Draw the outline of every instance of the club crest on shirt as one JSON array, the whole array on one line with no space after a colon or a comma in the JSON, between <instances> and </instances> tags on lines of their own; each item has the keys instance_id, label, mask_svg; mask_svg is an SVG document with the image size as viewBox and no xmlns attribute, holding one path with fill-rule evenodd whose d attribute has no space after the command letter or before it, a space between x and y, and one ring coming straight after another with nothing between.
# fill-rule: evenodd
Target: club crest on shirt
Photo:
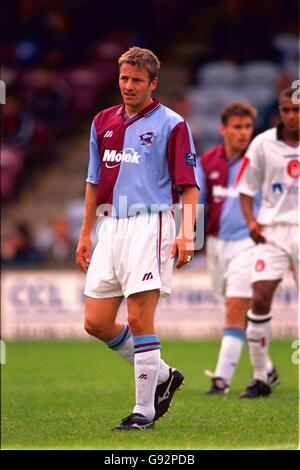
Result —
<instances>
[{"instance_id":1,"label":"club crest on shirt","mask_svg":"<svg viewBox=\"0 0 300 470\"><path fill-rule=\"evenodd\" d=\"M196 167L196 154L192 153L186 153L185 155L186 163L188 166L192 166Z\"/></svg>"},{"instance_id":2,"label":"club crest on shirt","mask_svg":"<svg viewBox=\"0 0 300 470\"><path fill-rule=\"evenodd\" d=\"M295 178L299 178L300 174L300 163L299 161L295 159L296 160L292 160L288 163L287 170L290 177L297 179Z\"/></svg>"},{"instance_id":3,"label":"club crest on shirt","mask_svg":"<svg viewBox=\"0 0 300 470\"><path fill-rule=\"evenodd\" d=\"M153 143L154 136L154 132L147 132L142 134L138 137L140 137L140 141L142 145L148 145Z\"/></svg>"}]
</instances>

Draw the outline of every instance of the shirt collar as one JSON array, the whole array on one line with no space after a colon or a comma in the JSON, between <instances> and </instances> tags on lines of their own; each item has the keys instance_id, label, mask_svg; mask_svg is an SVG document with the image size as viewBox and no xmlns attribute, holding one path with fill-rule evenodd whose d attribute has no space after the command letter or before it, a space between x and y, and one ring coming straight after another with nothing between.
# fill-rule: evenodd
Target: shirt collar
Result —
<instances>
[{"instance_id":1,"label":"shirt collar","mask_svg":"<svg viewBox=\"0 0 300 470\"><path fill-rule=\"evenodd\" d=\"M139 113L131 118L129 119L132 119L136 117L137 116L146 116L153 112L154 110L160 106L160 103L158 99L157 98L153 98L153 101L147 106L141 110L140 109ZM123 105L118 109L117 114L119 115L126 116L125 108L125 104L123 102Z\"/></svg>"},{"instance_id":2,"label":"shirt collar","mask_svg":"<svg viewBox=\"0 0 300 470\"><path fill-rule=\"evenodd\" d=\"M228 158L226 154L225 147L225 143L221 144L220 154L221 158L223 158L228 162L229 166L232 166L244 156L243 154L233 158Z\"/></svg>"}]
</instances>

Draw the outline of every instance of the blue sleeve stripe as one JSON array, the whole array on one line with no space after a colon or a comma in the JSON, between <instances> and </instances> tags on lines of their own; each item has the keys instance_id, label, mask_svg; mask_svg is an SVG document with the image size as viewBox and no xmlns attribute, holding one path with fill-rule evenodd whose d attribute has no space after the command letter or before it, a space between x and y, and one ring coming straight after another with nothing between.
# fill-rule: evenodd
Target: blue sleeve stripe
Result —
<instances>
[{"instance_id":1,"label":"blue sleeve stripe","mask_svg":"<svg viewBox=\"0 0 300 470\"><path fill-rule=\"evenodd\" d=\"M101 161L98 150L97 134L94 122L93 122L91 127L90 142L89 151L90 149L90 155L89 159L88 172L86 182L92 183L93 184L97 184L99 180L100 176L101 165Z\"/></svg>"}]
</instances>

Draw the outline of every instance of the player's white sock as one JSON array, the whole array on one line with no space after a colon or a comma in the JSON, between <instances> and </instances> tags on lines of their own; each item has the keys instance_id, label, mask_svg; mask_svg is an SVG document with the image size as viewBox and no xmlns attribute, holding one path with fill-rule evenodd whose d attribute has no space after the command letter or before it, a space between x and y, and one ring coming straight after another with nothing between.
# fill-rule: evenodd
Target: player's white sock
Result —
<instances>
[{"instance_id":1,"label":"player's white sock","mask_svg":"<svg viewBox=\"0 0 300 470\"><path fill-rule=\"evenodd\" d=\"M159 369L157 383L158 385L165 382L169 377L169 370L170 368L168 364L166 364L164 360L160 358Z\"/></svg>"},{"instance_id":2,"label":"player's white sock","mask_svg":"<svg viewBox=\"0 0 300 470\"><path fill-rule=\"evenodd\" d=\"M267 372L269 373L274 369L274 365L268 353L267 360Z\"/></svg>"},{"instance_id":3,"label":"player's white sock","mask_svg":"<svg viewBox=\"0 0 300 470\"><path fill-rule=\"evenodd\" d=\"M133 344L132 335L129 329L129 325L123 324L122 330L117 336L110 340L106 342L107 346L116 352L124 359L129 363L133 364Z\"/></svg>"},{"instance_id":4,"label":"player's white sock","mask_svg":"<svg viewBox=\"0 0 300 470\"><path fill-rule=\"evenodd\" d=\"M252 378L260 380L266 383L268 382L267 375L268 371L267 367L268 359L268 346L272 335L271 320L271 314L269 313L265 315L255 315L250 309L247 314L248 322L246 333L250 358L254 370Z\"/></svg>"},{"instance_id":5,"label":"player's white sock","mask_svg":"<svg viewBox=\"0 0 300 470\"><path fill-rule=\"evenodd\" d=\"M228 385L230 383L240 357L242 350L245 338L245 332L237 328L225 328L224 331L219 354L216 368L215 373L215 377L220 377L224 379Z\"/></svg>"},{"instance_id":6,"label":"player's white sock","mask_svg":"<svg viewBox=\"0 0 300 470\"><path fill-rule=\"evenodd\" d=\"M106 343L108 347L109 347L122 357L124 359L132 365L134 365L134 349L133 338L128 326L124 324L122 329L120 333L114 338ZM158 384L165 382L169 377L169 366L161 358L159 366Z\"/></svg>"},{"instance_id":7,"label":"player's white sock","mask_svg":"<svg viewBox=\"0 0 300 470\"><path fill-rule=\"evenodd\" d=\"M132 413L139 413L150 419L153 419L155 414L154 399L157 382L160 359L160 343L159 338L155 335L142 335L133 338L135 355L134 360L135 382L136 404Z\"/></svg>"}]
</instances>

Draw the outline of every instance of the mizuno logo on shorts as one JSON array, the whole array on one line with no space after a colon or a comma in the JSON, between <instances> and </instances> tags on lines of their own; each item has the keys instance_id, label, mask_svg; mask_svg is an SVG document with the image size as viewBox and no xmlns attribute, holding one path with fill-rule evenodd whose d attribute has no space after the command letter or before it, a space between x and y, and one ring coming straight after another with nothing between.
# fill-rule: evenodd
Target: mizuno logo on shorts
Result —
<instances>
[{"instance_id":1,"label":"mizuno logo on shorts","mask_svg":"<svg viewBox=\"0 0 300 470\"><path fill-rule=\"evenodd\" d=\"M118 166L122 162L130 163L135 164L139 164L139 159L142 157L132 148L127 148L120 151L122 152L118 152L115 150L110 150L106 149L104 153L103 160L106 164L107 169L108 168L112 168Z\"/></svg>"},{"instance_id":2,"label":"mizuno logo on shorts","mask_svg":"<svg viewBox=\"0 0 300 470\"><path fill-rule=\"evenodd\" d=\"M143 277L142 281L143 279L143 281L153 279L153 276L151 272L150 273L146 273Z\"/></svg>"}]
</instances>

